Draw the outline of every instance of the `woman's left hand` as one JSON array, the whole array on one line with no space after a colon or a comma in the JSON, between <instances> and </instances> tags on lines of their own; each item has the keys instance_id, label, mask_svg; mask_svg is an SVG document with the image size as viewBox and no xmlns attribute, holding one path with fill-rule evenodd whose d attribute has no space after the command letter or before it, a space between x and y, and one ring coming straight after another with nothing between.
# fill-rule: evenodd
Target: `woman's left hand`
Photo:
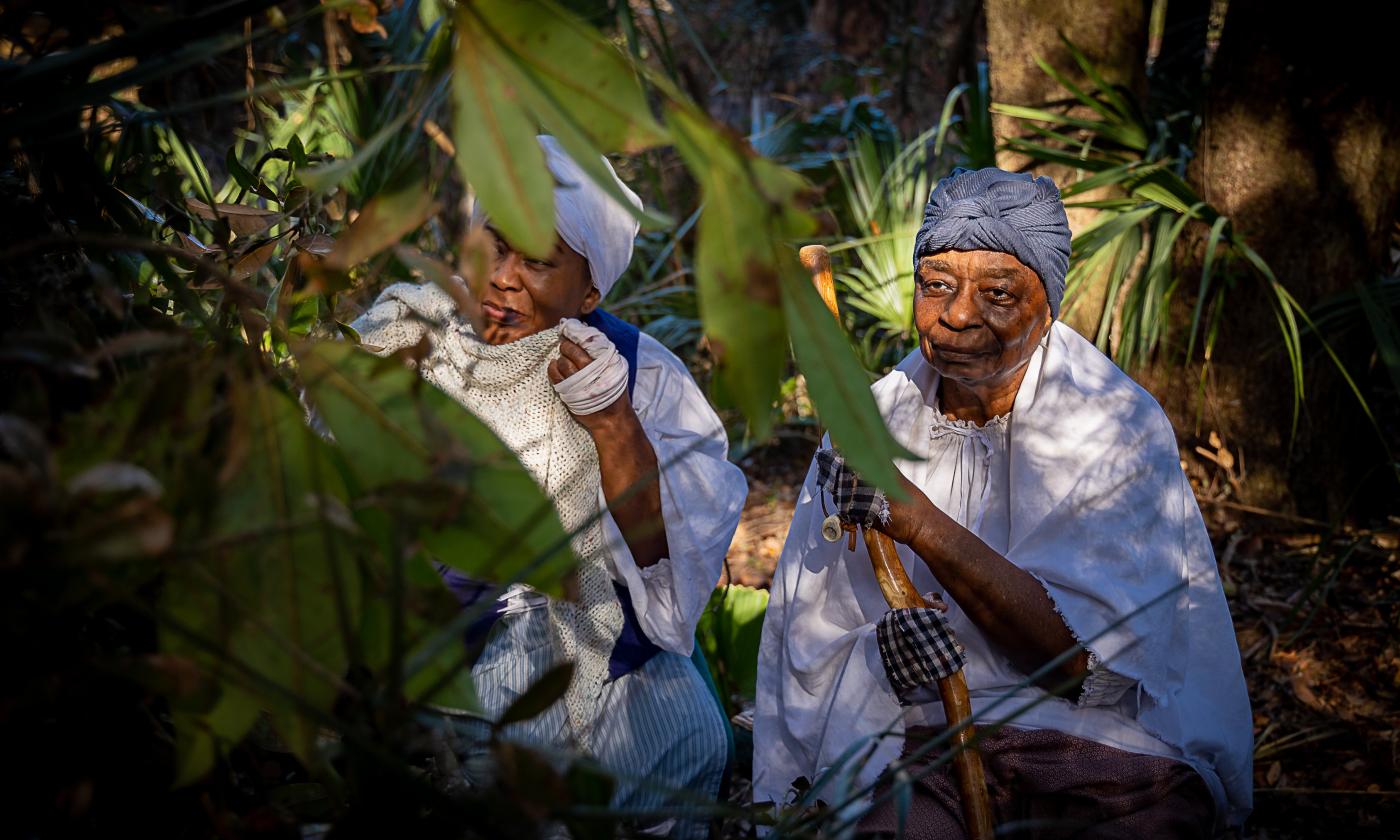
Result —
<instances>
[{"instance_id":1,"label":"woman's left hand","mask_svg":"<svg viewBox=\"0 0 1400 840\"><path fill-rule=\"evenodd\" d=\"M889 521L876 526L898 543L911 546L915 545L921 532L932 523L934 519L944 516L919 488L901 474L900 479L902 488L906 496L905 500L897 500L892 495L888 497L890 513Z\"/></svg>"},{"instance_id":2,"label":"woman's left hand","mask_svg":"<svg viewBox=\"0 0 1400 840\"><path fill-rule=\"evenodd\" d=\"M601 332L576 321L566 321L561 333L559 358L549 364L547 373L559 396L581 424L593 435L635 415L625 390L628 373L627 361L618 354L614 346Z\"/></svg>"}]
</instances>

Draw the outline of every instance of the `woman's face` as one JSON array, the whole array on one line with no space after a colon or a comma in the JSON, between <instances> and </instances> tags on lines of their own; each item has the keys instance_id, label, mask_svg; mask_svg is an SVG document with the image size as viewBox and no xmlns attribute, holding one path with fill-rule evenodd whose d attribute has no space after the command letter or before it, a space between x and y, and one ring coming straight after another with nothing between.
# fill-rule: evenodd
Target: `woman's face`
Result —
<instances>
[{"instance_id":1,"label":"woman's face","mask_svg":"<svg viewBox=\"0 0 1400 840\"><path fill-rule=\"evenodd\" d=\"M490 278L472 298L473 308L467 314L480 338L493 346L508 343L556 326L562 318L581 316L594 310L599 300L598 290L594 287L586 259L558 239L550 256L543 260L530 259L514 249L496 230L487 225L491 249Z\"/></svg>"},{"instance_id":2,"label":"woman's face","mask_svg":"<svg viewBox=\"0 0 1400 840\"><path fill-rule=\"evenodd\" d=\"M1044 288L1036 272L1008 253L980 251L943 251L920 259L915 278L914 316L923 355L942 377L972 387L993 385L1017 373L1027 364L1052 320Z\"/></svg>"}]
</instances>

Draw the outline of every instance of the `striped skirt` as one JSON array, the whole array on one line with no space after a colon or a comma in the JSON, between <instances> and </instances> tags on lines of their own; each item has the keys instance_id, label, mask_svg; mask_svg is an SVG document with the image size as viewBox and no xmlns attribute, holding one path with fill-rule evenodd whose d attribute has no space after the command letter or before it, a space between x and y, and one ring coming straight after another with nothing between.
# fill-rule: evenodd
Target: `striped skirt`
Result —
<instances>
[{"instance_id":1,"label":"striped skirt","mask_svg":"<svg viewBox=\"0 0 1400 840\"><path fill-rule=\"evenodd\" d=\"M703 816L685 816L697 801L713 802L718 794L727 759L727 722L710 690L690 659L664 650L635 671L604 684L599 701L599 713L594 726L592 757L617 779L611 807L630 815L636 828L673 837L705 837L709 828ZM547 610L537 609L499 619L472 673L481 706L489 718L496 719L556 662ZM563 703L558 701L539 716L505 727L503 738L553 752L574 749ZM487 727L458 724L458 734L479 745L485 741ZM463 764L470 783L474 767L482 764L469 760Z\"/></svg>"}]
</instances>

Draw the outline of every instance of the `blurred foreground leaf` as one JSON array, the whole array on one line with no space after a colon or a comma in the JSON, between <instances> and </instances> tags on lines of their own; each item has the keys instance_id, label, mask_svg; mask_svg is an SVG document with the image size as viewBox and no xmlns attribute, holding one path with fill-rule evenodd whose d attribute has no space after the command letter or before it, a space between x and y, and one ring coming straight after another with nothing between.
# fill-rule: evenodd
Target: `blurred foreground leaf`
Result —
<instances>
[{"instance_id":1,"label":"blurred foreground leaf","mask_svg":"<svg viewBox=\"0 0 1400 840\"><path fill-rule=\"evenodd\" d=\"M478 579L503 583L521 580L550 595L562 595L561 581L573 564L572 552L554 508L514 454L479 420L396 359L379 359L350 344L322 343L301 347L297 354L309 398L348 458L348 467L360 492L376 492L378 502L417 524L416 537L435 558Z\"/></svg>"},{"instance_id":2,"label":"blurred foreground leaf","mask_svg":"<svg viewBox=\"0 0 1400 840\"><path fill-rule=\"evenodd\" d=\"M361 578L353 571L354 548L343 529L317 526L317 510L330 498L343 505L347 493L330 456L330 447L306 427L300 409L282 391L266 384L236 379L229 386L234 418L228 457L219 480L223 490L214 509L210 544L171 568L161 600L162 651L189 657L222 682L222 696L212 709L183 710L186 725L178 738L181 780L197 778L213 759L209 737L236 742L253 722L255 706L246 694L256 691L288 747L312 767L316 729L303 713L330 711L349 660L352 630L344 619L359 612Z\"/></svg>"},{"instance_id":3,"label":"blurred foreground leaf","mask_svg":"<svg viewBox=\"0 0 1400 840\"><path fill-rule=\"evenodd\" d=\"M546 256L554 245L553 181L534 138L539 129L554 135L591 178L630 211L635 212L604 167L598 150L636 152L664 141L665 133L652 116L627 58L591 28L546 0L490 0L458 6L452 84L455 109L454 135L458 167L508 241L530 255ZM664 224L662 218L640 214L645 219Z\"/></svg>"},{"instance_id":4,"label":"blurred foreground leaf","mask_svg":"<svg viewBox=\"0 0 1400 840\"><path fill-rule=\"evenodd\" d=\"M502 714L496 726L503 727L509 724L531 719L542 713L565 695L573 677L574 667L572 662L564 661L550 669L530 685Z\"/></svg>"},{"instance_id":5,"label":"blurred foreground leaf","mask_svg":"<svg viewBox=\"0 0 1400 840\"><path fill-rule=\"evenodd\" d=\"M892 495L901 495L901 483L893 460L914 457L893 440L880 414L870 389L869 377L858 361L843 330L827 309L810 282L789 276L784 278L783 301L794 352L822 421L842 452L864 478Z\"/></svg>"},{"instance_id":6,"label":"blurred foreground leaf","mask_svg":"<svg viewBox=\"0 0 1400 840\"><path fill-rule=\"evenodd\" d=\"M798 203L805 184L799 176L755 155L700 114L688 108L673 108L666 114L679 152L700 184L704 209L698 224L699 238L695 258L700 310L717 368L718 387L746 414L755 437L765 436L771 423L771 405L777 395L786 355L780 276L784 273L801 274L788 244L812 233L816 222Z\"/></svg>"}]
</instances>

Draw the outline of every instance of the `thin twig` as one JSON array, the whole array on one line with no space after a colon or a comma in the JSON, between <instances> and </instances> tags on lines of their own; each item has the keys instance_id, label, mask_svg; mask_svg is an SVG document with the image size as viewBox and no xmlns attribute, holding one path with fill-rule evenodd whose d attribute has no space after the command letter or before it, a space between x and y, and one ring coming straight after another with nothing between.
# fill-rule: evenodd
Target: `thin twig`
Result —
<instances>
[{"instance_id":1,"label":"thin twig","mask_svg":"<svg viewBox=\"0 0 1400 840\"><path fill-rule=\"evenodd\" d=\"M1223 500L1208 498L1199 498L1198 501L1202 504L1207 504L1278 519L1310 525L1316 527L1331 529L1334 525L1323 521L1255 506Z\"/></svg>"}]
</instances>

